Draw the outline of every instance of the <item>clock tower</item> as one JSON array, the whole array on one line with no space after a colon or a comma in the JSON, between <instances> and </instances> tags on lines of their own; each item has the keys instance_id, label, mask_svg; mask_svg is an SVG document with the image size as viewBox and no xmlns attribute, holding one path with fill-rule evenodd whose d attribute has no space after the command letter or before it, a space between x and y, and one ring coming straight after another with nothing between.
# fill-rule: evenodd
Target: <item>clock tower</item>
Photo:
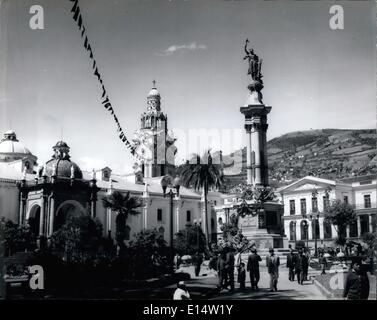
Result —
<instances>
[{"instance_id":1,"label":"clock tower","mask_svg":"<svg viewBox=\"0 0 377 320\"><path fill-rule=\"evenodd\" d=\"M159 92L156 87L156 82L153 80L153 86L147 97L147 111L141 115L141 124L140 129L135 132L134 142L136 147L135 151L140 159L139 166L145 178L150 178L167 175L166 174L174 175L175 165L175 156L177 149L174 144L176 140L168 130L167 121L167 117L161 110L161 97Z\"/></svg>"}]
</instances>

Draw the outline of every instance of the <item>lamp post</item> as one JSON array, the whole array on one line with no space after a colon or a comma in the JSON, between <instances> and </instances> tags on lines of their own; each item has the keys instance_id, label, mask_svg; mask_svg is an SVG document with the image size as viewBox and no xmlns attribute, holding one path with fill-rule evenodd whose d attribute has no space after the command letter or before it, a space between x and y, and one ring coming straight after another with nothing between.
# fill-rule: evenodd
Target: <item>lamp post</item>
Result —
<instances>
[{"instance_id":1,"label":"lamp post","mask_svg":"<svg viewBox=\"0 0 377 320\"><path fill-rule=\"evenodd\" d=\"M173 245L173 238L174 234L173 230L174 226L173 203L174 196L179 197L180 181L181 180L177 177L173 180L171 176L167 175L162 178L161 183L164 198L169 197L170 219L170 247L171 251L170 253L171 257L170 258L170 262L173 269L173 254L174 250ZM169 191L167 192L168 187Z\"/></svg>"}]
</instances>

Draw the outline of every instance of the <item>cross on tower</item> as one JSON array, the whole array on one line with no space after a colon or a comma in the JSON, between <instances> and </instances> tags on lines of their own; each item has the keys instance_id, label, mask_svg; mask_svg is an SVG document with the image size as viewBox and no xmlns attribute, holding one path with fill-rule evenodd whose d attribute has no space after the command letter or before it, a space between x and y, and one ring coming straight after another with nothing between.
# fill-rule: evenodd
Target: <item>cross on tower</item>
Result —
<instances>
[{"instance_id":1,"label":"cross on tower","mask_svg":"<svg viewBox=\"0 0 377 320\"><path fill-rule=\"evenodd\" d=\"M152 81L153 85L153 88L156 88L156 80L154 80Z\"/></svg>"}]
</instances>

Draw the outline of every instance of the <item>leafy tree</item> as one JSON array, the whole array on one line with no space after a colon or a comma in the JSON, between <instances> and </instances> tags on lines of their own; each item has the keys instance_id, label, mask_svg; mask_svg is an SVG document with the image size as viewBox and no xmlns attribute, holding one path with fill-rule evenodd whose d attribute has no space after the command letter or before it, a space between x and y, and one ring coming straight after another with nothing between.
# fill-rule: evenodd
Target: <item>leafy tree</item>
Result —
<instances>
[{"instance_id":1,"label":"leafy tree","mask_svg":"<svg viewBox=\"0 0 377 320\"><path fill-rule=\"evenodd\" d=\"M0 231L1 237L5 242L6 254L11 255L14 253L22 251L28 251L32 250L35 246L35 237L32 233L28 225L24 225L20 226L11 220L6 220L3 216L0 221Z\"/></svg>"},{"instance_id":2,"label":"leafy tree","mask_svg":"<svg viewBox=\"0 0 377 320\"><path fill-rule=\"evenodd\" d=\"M101 223L98 219L94 219L89 215L83 215L76 217L72 216L68 217L67 221L60 229L53 233L51 237L53 249L64 254L68 262L83 263L91 259L93 259L96 254L101 243L103 227Z\"/></svg>"},{"instance_id":3,"label":"leafy tree","mask_svg":"<svg viewBox=\"0 0 377 320\"><path fill-rule=\"evenodd\" d=\"M116 220L116 236L115 236L118 246L120 247L124 246L124 241L127 235L127 227L126 223L129 215L136 215L141 214L138 208L142 207L142 202L139 197L134 197L130 195L130 192L128 192L124 195L120 192L116 191L102 199L104 207L108 208L117 213Z\"/></svg>"},{"instance_id":4,"label":"leafy tree","mask_svg":"<svg viewBox=\"0 0 377 320\"><path fill-rule=\"evenodd\" d=\"M219 189L223 184L223 177L221 168L220 164L214 164L212 156L209 150L204 153L202 157L196 154L193 157L190 162L186 163L182 170L181 175L181 179L183 183L186 187L192 187L196 190L203 190L204 194L205 212L205 217L204 221L205 225L205 231L209 241L208 220L208 204L207 202L208 192L211 188L215 188Z\"/></svg>"},{"instance_id":5,"label":"leafy tree","mask_svg":"<svg viewBox=\"0 0 377 320\"><path fill-rule=\"evenodd\" d=\"M199 225L187 225L185 229L178 232L175 236L174 243L174 247L178 254L183 255L187 254L192 255L197 252L204 253L206 248L206 238L204 233Z\"/></svg>"},{"instance_id":6,"label":"leafy tree","mask_svg":"<svg viewBox=\"0 0 377 320\"><path fill-rule=\"evenodd\" d=\"M131 275L139 279L161 274L165 273L169 264L167 259L168 249L166 241L164 239L163 234L156 229L146 229L136 234L129 244L127 255L128 255L131 273Z\"/></svg>"},{"instance_id":7,"label":"leafy tree","mask_svg":"<svg viewBox=\"0 0 377 320\"><path fill-rule=\"evenodd\" d=\"M344 246L340 243L345 243L345 239L344 235L346 234L346 229L351 223L355 222L356 218L356 214L353 208L350 204L343 202L338 199L331 201L330 207L329 205L325 212L325 220L330 223L333 224L338 234L338 245Z\"/></svg>"}]
</instances>

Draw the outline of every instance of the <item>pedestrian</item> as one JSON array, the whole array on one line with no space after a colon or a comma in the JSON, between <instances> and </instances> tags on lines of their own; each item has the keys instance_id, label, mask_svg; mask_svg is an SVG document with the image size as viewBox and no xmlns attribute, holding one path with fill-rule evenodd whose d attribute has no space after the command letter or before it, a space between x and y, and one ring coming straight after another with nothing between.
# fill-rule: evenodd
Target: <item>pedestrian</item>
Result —
<instances>
[{"instance_id":1,"label":"pedestrian","mask_svg":"<svg viewBox=\"0 0 377 320\"><path fill-rule=\"evenodd\" d=\"M302 267L303 271L303 279L304 281L308 281L308 274L309 264L310 256L307 250L306 249L303 255Z\"/></svg>"},{"instance_id":2,"label":"pedestrian","mask_svg":"<svg viewBox=\"0 0 377 320\"><path fill-rule=\"evenodd\" d=\"M217 263L218 279L219 280L218 284L218 288L220 291L225 288L226 288L227 279L227 275L225 266L226 260L226 253L224 249L220 254L219 254Z\"/></svg>"},{"instance_id":3,"label":"pedestrian","mask_svg":"<svg viewBox=\"0 0 377 320\"><path fill-rule=\"evenodd\" d=\"M288 270L289 268L289 281L294 281L295 273L295 266L296 258L294 254L293 250L290 246L290 251L287 256L287 265L286 263Z\"/></svg>"},{"instance_id":4,"label":"pedestrian","mask_svg":"<svg viewBox=\"0 0 377 320\"><path fill-rule=\"evenodd\" d=\"M354 261L352 265L351 269L347 276L346 281L345 287L343 293L343 297L349 300L367 300L369 296L369 292L370 288L369 280L366 272L361 270L361 263L358 261Z\"/></svg>"},{"instance_id":5,"label":"pedestrian","mask_svg":"<svg viewBox=\"0 0 377 320\"><path fill-rule=\"evenodd\" d=\"M202 256L198 251L195 256L195 276L198 277L200 273L200 272L201 265L203 261L203 257Z\"/></svg>"},{"instance_id":6,"label":"pedestrian","mask_svg":"<svg viewBox=\"0 0 377 320\"><path fill-rule=\"evenodd\" d=\"M228 282L227 285L230 285L230 291L233 292L234 290L234 268L235 260L233 250L230 246L228 246L226 252L226 259L225 264L227 279Z\"/></svg>"},{"instance_id":7,"label":"pedestrian","mask_svg":"<svg viewBox=\"0 0 377 320\"><path fill-rule=\"evenodd\" d=\"M245 263L241 262L239 267L238 270L238 283L240 283L240 288L241 290L245 290L245 284L246 276Z\"/></svg>"},{"instance_id":8,"label":"pedestrian","mask_svg":"<svg viewBox=\"0 0 377 320\"><path fill-rule=\"evenodd\" d=\"M262 261L261 257L257 254L257 250L255 248L251 248L251 253L248 258L247 269L249 273L250 277L250 281L252 288L252 290L258 290L258 284L260 277L259 266L259 262Z\"/></svg>"},{"instance_id":9,"label":"pedestrian","mask_svg":"<svg viewBox=\"0 0 377 320\"><path fill-rule=\"evenodd\" d=\"M176 270L180 269L179 268L180 262L181 258L180 260L180 256L177 252L176 255L174 257L174 265Z\"/></svg>"},{"instance_id":10,"label":"pedestrian","mask_svg":"<svg viewBox=\"0 0 377 320\"><path fill-rule=\"evenodd\" d=\"M269 254L266 258L266 264L268 272L270 276L270 291L277 291L277 286L279 273L279 269L280 261L279 257L275 255L274 250L272 247L269 250Z\"/></svg>"},{"instance_id":11,"label":"pedestrian","mask_svg":"<svg viewBox=\"0 0 377 320\"><path fill-rule=\"evenodd\" d=\"M180 281L177 285L177 289L175 291L173 296L173 300L190 300L190 295L186 287L186 285L184 281Z\"/></svg>"},{"instance_id":12,"label":"pedestrian","mask_svg":"<svg viewBox=\"0 0 377 320\"><path fill-rule=\"evenodd\" d=\"M323 253L322 251L319 258L319 263L321 267L321 275L326 274L325 270L327 267L327 261L325 255L324 251Z\"/></svg>"},{"instance_id":13,"label":"pedestrian","mask_svg":"<svg viewBox=\"0 0 377 320\"><path fill-rule=\"evenodd\" d=\"M304 276L304 266L305 262L304 261L306 257L305 257L301 248L300 247L298 255L296 260L295 269L297 275L297 279L298 283L302 285L305 277Z\"/></svg>"}]
</instances>

